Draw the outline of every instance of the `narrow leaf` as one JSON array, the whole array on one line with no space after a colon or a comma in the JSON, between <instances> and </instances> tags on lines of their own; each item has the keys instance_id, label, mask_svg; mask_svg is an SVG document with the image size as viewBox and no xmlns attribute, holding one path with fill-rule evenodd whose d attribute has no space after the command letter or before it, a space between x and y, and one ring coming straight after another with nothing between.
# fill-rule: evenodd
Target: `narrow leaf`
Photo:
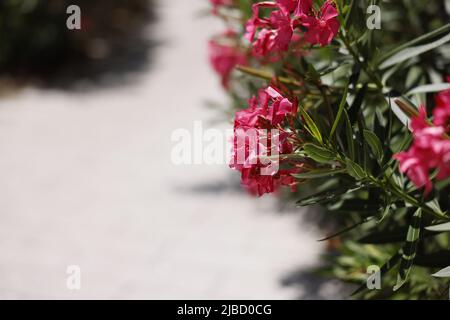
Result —
<instances>
[{"instance_id":1,"label":"narrow leaf","mask_svg":"<svg viewBox=\"0 0 450 320\"><path fill-rule=\"evenodd\" d=\"M416 256L417 244L419 240L420 232L420 227L422 214L422 210L419 208L414 214L408 230L406 242L404 246L401 251L402 259L400 264L399 271L397 277L397 282L393 289L395 291L401 288L407 280L413 264L415 256Z\"/></svg>"},{"instance_id":2,"label":"narrow leaf","mask_svg":"<svg viewBox=\"0 0 450 320\"><path fill-rule=\"evenodd\" d=\"M388 205L387 205L385 209L384 209L380 219L376 222L379 223L380 223L387 217L391 210L390 211L391 207L391 204L390 204Z\"/></svg>"},{"instance_id":3,"label":"narrow leaf","mask_svg":"<svg viewBox=\"0 0 450 320\"><path fill-rule=\"evenodd\" d=\"M407 95L411 95L423 93L436 92L442 91L450 89L450 83L440 83L436 84L432 84L420 86L413 89L407 93Z\"/></svg>"},{"instance_id":4,"label":"narrow leaf","mask_svg":"<svg viewBox=\"0 0 450 320\"><path fill-rule=\"evenodd\" d=\"M332 127L330 134L330 140L331 140L336 129L340 121L340 119L344 110L344 108L346 104L347 94L348 96L348 89L349 85L348 83L345 87L343 96L342 97L339 107L338 112Z\"/></svg>"},{"instance_id":5,"label":"narrow leaf","mask_svg":"<svg viewBox=\"0 0 450 320\"><path fill-rule=\"evenodd\" d=\"M329 150L315 145L310 143L304 145L304 150L310 158L311 158L317 162L322 163L327 163L332 161L335 160L335 154Z\"/></svg>"},{"instance_id":6,"label":"narrow leaf","mask_svg":"<svg viewBox=\"0 0 450 320\"><path fill-rule=\"evenodd\" d=\"M344 194L353 192L361 189L363 187L356 187L352 189L345 188L337 189L339 190L326 191L315 194L302 199L296 202L297 206L307 206L315 204L327 202L336 198Z\"/></svg>"},{"instance_id":7,"label":"narrow leaf","mask_svg":"<svg viewBox=\"0 0 450 320\"><path fill-rule=\"evenodd\" d=\"M435 225L427 227L425 229L430 231L437 232L443 232L450 231L450 223L445 223L443 224Z\"/></svg>"},{"instance_id":8,"label":"narrow leaf","mask_svg":"<svg viewBox=\"0 0 450 320\"><path fill-rule=\"evenodd\" d=\"M386 60L397 53L407 48L428 40L433 38L441 34L446 33L450 31L450 23L447 24L439 28L419 37L401 45L397 47L383 55L380 59L381 62Z\"/></svg>"},{"instance_id":9,"label":"narrow leaf","mask_svg":"<svg viewBox=\"0 0 450 320\"><path fill-rule=\"evenodd\" d=\"M325 177L331 176L331 175L344 172L346 170L340 169L333 169L327 168L325 169L318 169L307 172L296 174L292 174L293 177L301 179L311 179Z\"/></svg>"},{"instance_id":10,"label":"narrow leaf","mask_svg":"<svg viewBox=\"0 0 450 320\"><path fill-rule=\"evenodd\" d=\"M450 33L439 39L428 44L418 46L414 47L410 47L403 50L394 55L382 63L379 67L381 69L385 69L391 66L395 65L411 58L416 57L424 53L439 47L446 43L450 40Z\"/></svg>"},{"instance_id":11,"label":"narrow leaf","mask_svg":"<svg viewBox=\"0 0 450 320\"><path fill-rule=\"evenodd\" d=\"M381 161L383 157L383 149L380 141L376 134L368 130L364 130L364 137L366 141L371 149L377 160Z\"/></svg>"},{"instance_id":12,"label":"narrow leaf","mask_svg":"<svg viewBox=\"0 0 450 320\"><path fill-rule=\"evenodd\" d=\"M301 114L303 117L306 123L306 128L311 135L321 144L323 143L322 135L321 134L317 126L313 120L305 110L301 109Z\"/></svg>"},{"instance_id":13,"label":"narrow leaf","mask_svg":"<svg viewBox=\"0 0 450 320\"><path fill-rule=\"evenodd\" d=\"M246 66L238 65L236 69L242 72L251 76L271 81L274 77L276 77L278 81L284 84L291 85L299 86L300 84L299 82L293 79L286 77L277 77L273 74L270 72L263 70L261 70Z\"/></svg>"},{"instance_id":14,"label":"narrow leaf","mask_svg":"<svg viewBox=\"0 0 450 320\"><path fill-rule=\"evenodd\" d=\"M354 162L349 159L346 159L347 171L349 175L353 177L357 180L361 180L367 177L365 172L360 165Z\"/></svg>"},{"instance_id":15,"label":"narrow leaf","mask_svg":"<svg viewBox=\"0 0 450 320\"><path fill-rule=\"evenodd\" d=\"M355 151L354 136L353 129L348 116L347 112L344 109L344 118L346 126L346 131L347 145L350 158L353 162L355 159Z\"/></svg>"},{"instance_id":16,"label":"narrow leaf","mask_svg":"<svg viewBox=\"0 0 450 320\"><path fill-rule=\"evenodd\" d=\"M434 274L431 275L434 277L445 278L450 277L450 265L449 267L445 268Z\"/></svg>"}]
</instances>

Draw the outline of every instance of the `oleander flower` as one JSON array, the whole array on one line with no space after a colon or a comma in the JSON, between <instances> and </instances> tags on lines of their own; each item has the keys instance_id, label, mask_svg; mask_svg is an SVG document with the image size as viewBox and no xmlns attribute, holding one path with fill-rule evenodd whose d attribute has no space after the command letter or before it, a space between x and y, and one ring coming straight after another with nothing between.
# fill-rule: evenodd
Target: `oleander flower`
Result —
<instances>
[{"instance_id":1,"label":"oleander flower","mask_svg":"<svg viewBox=\"0 0 450 320\"><path fill-rule=\"evenodd\" d=\"M437 179L441 180L450 176L450 140L445 135L445 129L441 126L435 126L428 124L426 116L426 111L424 107L420 107L418 116L412 119L411 124L414 139L411 148L407 151L399 153L393 156L400 162L400 170L406 174L416 187L420 188L424 187L426 195L432 190L432 184L430 176L432 170L437 170Z\"/></svg>"},{"instance_id":2,"label":"oleander flower","mask_svg":"<svg viewBox=\"0 0 450 320\"><path fill-rule=\"evenodd\" d=\"M425 194L428 194L432 188L432 184L429 175L428 170L426 166L422 164L422 158L418 154L416 148L411 148L409 151L400 153L394 156L396 160L400 161L400 170L405 173L406 173L410 180L419 188L425 187Z\"/></svg>"},{"instance_id":3,"label":"oleander flower","mask_svg":"<svg viewBox=\"0 0 450 320\"><path fill-rule=\"evenodd\" d=\"M279 186L284 185L294 186L295 182L290 174L295 171L289 170L278 170L266 172L263 174L262 170L268 170L271 163L261 160L261 156L270 156L274 155L287 154L293 152L293 147L289 140L290 133L275 128L285 120L288 114L295 114L297 111L297 104L284 97L279 90L273 87L269 87L259 91L258 97L252 97L248 103L248 108L236 112L234 126L233 149L230 167L241 172L242 185L251 193L260 196L266 193L274 192Z\"/></svg>"},{"instance_id":4,"label":"oleander flower","mask_svg":"<svg viewBox=\"0 0 450 320\"><path fill-rule=\"evenodd\" d=\"M334 38L337 35L340 25L337 18L338 12L331 1L326 1L321 8L319 16L312 16L305 14L305 9L301 10L297 13L300 19L302 25L307 28L307 30L304 37L306 41L312 44L320 44L321 46L325 46L329 44Z\"/></svg>"},{"instance_id":5,"label":"oleander flower","mask_svg":"<svg viewBox=\"0 0 450 320\"><path fill-rule=\"evenodd\" d=\"M235 128L240 127L267 128L267 125L261 123L261 121L268 122L274 127L281 123L285 119L288 114L295 114L297 111L297 103L291 101L283 96L278 89L270 85L268 88L260 90L258 93L258 97L253 97L248 101L249 107L246 109L236 112L235 121Z\"/></svg>"},{"instance_id":6,"label":"oleander flower","mask_svg":"<svg viewBox=\"0 0 450 320\"><path fill-rule=\"evenodd\" d=\"M291 174L299 171L297 170L280 170L277 174L268 176L269 175L261 175L260 168L255 166L251 168L245 169L242 170L241 185L251 194L257 196L261 196L267 193L272 193L278 190L282 186L289 186L294 192L297 184Z\"/></svg>"},{"instance_id":7,"label":"oleander flower","mask_svg":"<svg viewBox=\"0 0 450 320\"><path fill-rule=\"evenodd\" d=\"M283 8L287 12L291 13L295 11L298 5L299 0L277 0L275 1L279 4L280 8ZM302 2L301 0L300 2Z\"/></svg>"},{"instance_id":8,"label":"oleander flower","mask_svg":"<svg viewBox=\"0 0 450 320\"><path fill-rule=\"evenodd\" d=\"M440 126L444 127L447 132L450 132L450 89L442 92L437 95L436 100L436 106L433 112L433 117L434 117L433 121L436 126ZM450 76L447 81L450 82Z\"/></svg>"},{"instance_id":9,"label":"oleander flower","mask_svg":"<svg viewBox=\"0 0 450 320\"><path fill-rule=\"evenodd\" d=\"M288 114L295 114L297 111L297 104L290 101L286 98L282 96L280 92L274 87L268 87L265 92L271 100L272 104L268 108L268 115L267 117L273 126L280 124L285 119Z\"/></svg>"},{"instance_id":10,"label":"oleander flower","mask_svg":"<svg viewBox=\"0 0 450 320\"><path fill-rule=\"evenodd\" d=\"M215 71L221 76L222 80L222 84L224 88L228 88L230 75L234 68L238 65L246 65L246 57L244 53L239 50L234 41L235 33L231 31L226 31L222 36L215 39L209 41L209 56L210 62Z\"/></svg>"},{"instance_id":11,"label":"oleander flower","mask_svg":"<svg viewBox=\"0 0 450 320\"><path fill-rule=\"evenodd\" d=\"M289 11L284 4L273 2L261 2L255 4L252 6L253 16L246 24L246 31L245 38L252 43L252 52L254 56L259 57L268 58L273 61L277 60L281 57L281 53L287 51L293 35L294 29L294 21L291 19ZM275 9L270 14L268 18L262 18L259 16L261 8Z\"/></svg>"},{"instance_id":12,"label":"oleander flower","mask_svg":"<svg viewBox=\"0 0 450 320\"><path fill-rule=\"evenodd\" d=\"M294 13L295 16L300 18L304 16L308 15L311 9L313 0L300 0L297 2L297 6Z\"/></svg>"}]
</instances>

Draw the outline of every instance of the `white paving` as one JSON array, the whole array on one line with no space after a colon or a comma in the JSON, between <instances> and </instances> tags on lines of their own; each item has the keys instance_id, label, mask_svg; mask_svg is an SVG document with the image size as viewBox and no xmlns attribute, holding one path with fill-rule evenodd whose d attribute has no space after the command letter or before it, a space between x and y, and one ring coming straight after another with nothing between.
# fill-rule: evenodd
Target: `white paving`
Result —
<instances>
[{"instance_id":1,"label":"white paving","mask_svg":"<svg viewBox=\"0 0 450 320\"><path fill-rule=\"evenodd\" d=\"M171 133L176 128L191 128L194 121L211 119L215 113L203 107L206 99L223 101L223 94L206 61L206 40L214 32L222 29L215 19L198 17L198 11L205 7L206 1L162 1L158 10L160 15L156 36L165 42L155 50L152 70L143 71L132 84L83 92L64 91L27 88L16 95L0 99L0 298L49 299L53 298L188 299L281 299L298 297L298 287L283 287L279 282L291 271L316 265L322 247L314 240L321 237L309 227L302 226L298 215L277 213L274 198L253 199L229 186L230 170L225 166L173 166L170 161ZM71 291L66 288L66 269L68 265L79 265L82 271L81 290Z\"/></svg>"}]
</instances>

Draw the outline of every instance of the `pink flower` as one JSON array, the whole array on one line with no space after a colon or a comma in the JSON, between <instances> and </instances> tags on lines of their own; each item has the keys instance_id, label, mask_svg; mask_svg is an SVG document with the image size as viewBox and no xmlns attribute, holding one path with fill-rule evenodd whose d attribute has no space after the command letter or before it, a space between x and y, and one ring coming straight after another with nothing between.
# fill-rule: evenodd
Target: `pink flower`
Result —
<instances>
[{"instance_id":1,"label":"pink flower","mask_svg":"<svg viewBox=\"0 0 450 320\"><path fill-rule=\"evenodd\" d=\"M277 89L272 87L268 87L264 92L272 99L272 104L269 108L267 117L273 126L280 124L285 119L288 114L295 114L297 111L297 104L290 102L287 98L283 97Z\"/></svg>"},{"instance_id":2,"label":"pink flower","mask_svg":"<svg viewBox=\"0 0 450 320\"><path fill-rule=\"evenodd\" d=\"M305 40L312 44L320 44L321 46L325 46L329 44L337 34L339 29L340 25L336 17L338 16L338 12L334 6L331 1L326 1L321 9L320 17L313 17L305 14L305 9L299 10L297 13L303 26L307 27L307 31L305 34Z\"/></svg>"},{"instance_id":3,"label":"pink flower","mask_svg":"<svg viewBox=\"0 0 450 320\"><path fill-rule=\"evenodd\" d=\"M233 43L235 35L233 32L228 31L222 35L222 39L214 39L209 41L209 54L210 62L215 71L221 76L222 80L222 84L224 88L228 88L229 80L231 73L236 65L246 65L246 57Z\"/></svg>"},{"instance_id":4,"label":"pink flower","mask_svg":"<svg viewBox=\"0 0 450 320\"><path fill-rule=\"evenodd\" d=\"M290 175L299 171L297 170L280 170L276 175L270 176L265 176L260 174L260 168L256 167L245 169L242 170L241 183L244 188L251 194L257 196L261 196L267 193L272 193L276 191L281 186L290 186L293 191L296 189L296 183L295 179Z\"/></svg>"},{"instance_id":5,"label":"pink flower","mask_svg":"<svg viewBox=\"0 0 450 320\"><path fill-rule=\"evenodd\" d=\"M252 97L249 101L249 107L236 112L234 126L234 141L233 160L230 166L235 169L239 170L243 167L250 167L257 162L256 160L261 153L262 148L266 148L270 149L270 130L283 122L288 114L295 114L297 111L297 104L290 101L282 96L278 90L272 87L259 91L258 98ZM278 153L291 153L292 147L288 141L288 134L282 132L277 135L279 144L277 148ZM267 146L262 146L260 142L263 138L269 142ZM243 145L237 142L246 139Z\"/></svg>"},{"instance_id":6,"label":"pink flower","mask_svg":"<svg viewBox=\"0 0 450 320\"><path fill-rule=\"evenodd\" d=\"M275 1L279 4L280 8L283 8L287 12L292 13L297 8L299 0L277 0ZM300 2L302 2L301 0Z\"/></svg>"},{"instance_id":7,"label":"pink flower","mask_svg":"<svg viewBox=\"0 0 450 320\"><path fill-rule=\"evenodd\" d=\"M408 151L399 153L393 156L400 162L400 170L405 173L418 188L425 187L425 194L428 194L432 188L432 183L429 175L431 170L438 169L437 179L444 179L450 175L450 140L444 136L445 132L444 128L439 126L432 126L427 123L425 107L419 108L419 116L412 119L411 124L414 139L413 144Z\"/></svg>"},{"instance_id":8,"label":"pink flower","mask_svg":"<svg viewBox=\"0 0 450 320\"><path fill-rule=\"evenodd\" d=\"M306 16L310 12L312 5L312 1L314 0L299 0L297 4L297 7L294 13L295 16L300 17Z\"/></svg>"},{"instance_id":9,"label":"pink flower","mask_svg":"<svg viewBox=\"0 0 450 320\"><path fill-rule=\"evenodd\" d=\"M450 132L450 89L438 94L436 98L436 106L433 112L433 117L434 117L433 121L436 126L441 126L445 128L447 132ZM450 76L447 81L450 82Z\"/></svg>"},{"instance_id":10,"label":"pink flower","mask_svg":"<svg viewBox=\"0 0 450 320\"><path fill-rule=\"evenodd\" d=\"M293 152L293 147L289 140L290 134L283 130L273 130L285 120L288 114L295 114L297 111L297 104L290 101L281 94L277 88L269 87L259 91L258 96L250 99L248 108L237 112L235 116L232 159L230 165L231 168L241 171L242 177L242 185L251 193L260 196L265 193L274 192L280 185L294 185L295 181L290 175L293 171L285 170L279 170L269 173L262 174L262 170L268 169L269 164L260 160L260 155L265 155L269 156L276 152L276 154L287 154Z\"/></svg>"},{"instance_id":11,"label":"pink flower","mask_svg":"<svg viewBox=\"0 0 450 320\"><path fill-rule=\"evenodd\" d=\"M252 44L253 49L252 54L258 57L266 57L274 61L279 59L281 53L287 51L293 35L294 23L290 17L289 10L291 7L287 1L281 1L284 3L266 2L257 3L252 6L253 16L246 24L246 32L245 36ZM278 9L271 12L269 18L259 18L259 12L260 8ZM263 29L257 33L258 29ZM288 8L284 7L288 4ZM256 41L254 39L256 35Z\"/></svg>"},{"instance_id":12,"label":"pink flower","mask_svg":"<svg viewBox=\"0 0 450 320\"><path fill-rule=\"evenodd\" d=\"M409 151L400 153L395 155L394 158L400 162L400 170L405 173L406 173L409 178L418 188L425 187L425 194L427 194L431 191L432 187L431 181L429 177L428 166L424 165L423 160L420 154L416 148L412 147Z\"/></svg>"},{"instance_id":13,"label":"pink flower","mask_svg":"<svg viewBox=\"0 0 450 320\"><path fill-rule=\"evenodd\" d=\"M273 127L275 127L281 123L285 119L288 114L295 114L297 111L297 104L282 96L279 90L271 86L258 92L258 98L252 97L249 101L249 108L236 112L235 121L235 128L238 127L266 128L268 127L264 124L268 122Z\"/></svg>"}]
</instances>

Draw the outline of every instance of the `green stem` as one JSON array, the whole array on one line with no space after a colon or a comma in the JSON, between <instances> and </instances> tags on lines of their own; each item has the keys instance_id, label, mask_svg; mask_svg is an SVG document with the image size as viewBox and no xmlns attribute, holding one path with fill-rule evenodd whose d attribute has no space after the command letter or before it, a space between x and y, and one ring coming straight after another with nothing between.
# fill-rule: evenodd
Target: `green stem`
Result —
<instances>
[{"instance_id":1,"label":"green stem","mask_svg":"<svg viewBox=\"0 0 450 320\"><path fill-rule=\"evenodd\" d=\"M449 217L444 217L436 212L426 205L421 203L416 199L399 188L392 182L390 177L386 177L386 184L384 184L370 175L368 175L369 180L375 185L381 189L384 190L388 189L394 195L417 208L421 208L425 212L441 220L444 219L449 220Z\"/></svg>"},{"instance_id":2,"label":"green stem","mask_svg":"<svg viewBox=\"0 0 450 320\"><path fill-rule=\"evenodd\" d=\"M244 73L263 79L267 80L271 80L275 78L282 83L288 85L300 86L300 82L296 80L290 78L284 77L277 77L271 73L266 71L260 70L246 66L238 65L236 69Z\"/></svg>"}]
</instances>

